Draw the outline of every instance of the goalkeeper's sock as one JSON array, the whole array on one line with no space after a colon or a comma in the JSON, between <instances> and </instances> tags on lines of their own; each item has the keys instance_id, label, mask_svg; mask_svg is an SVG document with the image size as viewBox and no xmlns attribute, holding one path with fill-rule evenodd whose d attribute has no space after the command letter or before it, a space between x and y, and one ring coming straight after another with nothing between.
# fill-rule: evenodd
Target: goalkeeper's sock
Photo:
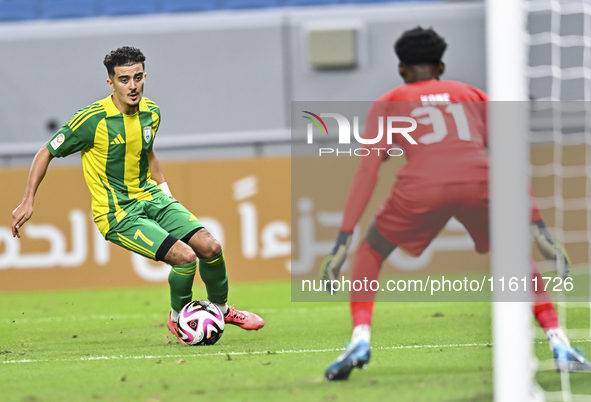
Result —
<instances>
[{"instance_id":1,"label":"goalkeeper's sock","mask_svg":"<svg viewBox=\"0 0 591 402\"><path fill-rule=\"evenodd\" d=\"M564 332L561 327L556 327L558 328L553 328L545 331L549 344L550 350L553 351L556 345L561 343L566 345L566 346L570 347L570 343L567 336Z\"/></svg>"},{"instance_id":2,"label":"goalkeeper's sock","mask_svg":"<svg viewBox=\"0 0 591 402\"><path fill-rule=\"evenodd\" d=\"M547 303L534 303L533 311L534 315L540 326L544 331L555 328L560 327L560 326L556 311L553 304L545 302Z\"/></svg>"},{"instance_id":3,"label":"goalkeeper's sock","mask_svg":"<svg viewBox=\"0 0 591 402\"><path fill-rule=\"evenodd\" d=\"M350 304L350 309L352 317L353 325L355 327L361 325L371 325L373 313L374 302L353 302L353 300Z\"/></svg>"},{"instance_id":4,"label":"goalkeeper's sock","mask_svg":"<svg viewBox=\"0 0 591 402\"><path fill-rule=\"evenodd\" d=\"M199 271L201 278L205 285L209 301L224 306L227 300L229 288L228 283L228 279L223 252L219 252L221 253L209 259L199 259Z\"/></svg>"},{"instance_id":5,"label":"goalkeeper's sock","mask_svg":"<svg viewBox=\"0 0 591 402\"><path fill-rule=\"evenodd\" d=\"M197 261L182 265L174 265L169 273L168 280L170 286L171 302L171 307L173 311L179 312L182 308L184 306L192 300L192 286L197 267Z\"/></svg>"},{"instance_id":6,"label":"goalkeeper's sock","mask_svg":"<svg viewBox=\"0 0 591 402\"><path fill-rule=\"evenodd\" d=\"M371 333L371 329L369 325L359 325L354 327L351 340L351 344L356 344L359 340L364 340L368 343L370 343Z\"/></svg>"},{"instance_id":7,"label":"goalkeeper's sock","mask_svg":"<svg viewBox=\"0 0 591 402\"><path fill-rule=\"evenodd\" d=\"M369 245L367 241L363 240L355 256L352 269L351 282L359 281L362 282L365 280L369 283L374 280L378 280L380 270L384 257ZM361 325L371 326L374 303L376 292L368 288L367 291L363 289L359 291L352 289L350 295L351 301L350 306L354 327Z\"/></svg>"},{"instance_id":8,"label":"goalkeeper's sock","mask_svg":"<svg viewBox=\"0 0 591 402\"><path fill-rule=\"evenodd\" d=\"M530 260L532 267L532 283L536 285L534 285L534 303L552 303L552 300L547 290L546 282L543 278L541 274L537 265L536 261L530 256Z\"/></svg>"},{"instance_id":9,"label":"goalkeeper's sock","mask_svg":"<svg viewBox=\"0 0 591 402\"><path fill-rule=\"evenodd\" d=\"M544 290L545 286L545 283L534 260L531 259L533 270L534 283L538 283L537 290L534 290L534 295L533 312L536 319L541 327L544 331L551 329L560 327L558 317L550 296L548 292Z\"/></svg>"},{"instance_id":10,"label":"goalkeeper's sock","mask_svg":"<svg viewBox=\"0 0 591 402\"><path fill-rule=\"evenodd\" d=\"M171 308L171 310L170 317L173 322L175 322L178 318L179 313L178 312Z\"/></svg>"}]
</instances>

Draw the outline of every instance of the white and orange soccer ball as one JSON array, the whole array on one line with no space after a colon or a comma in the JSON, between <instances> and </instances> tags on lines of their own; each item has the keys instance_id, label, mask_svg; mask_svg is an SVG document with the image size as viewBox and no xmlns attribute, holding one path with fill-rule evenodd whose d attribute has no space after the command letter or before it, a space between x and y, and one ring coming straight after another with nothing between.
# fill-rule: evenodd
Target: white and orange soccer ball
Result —
<instances>
[{"instance_id":1,"label":"white and orange soccer ball","mask_svg":"<svg viewBox=\"0 0 591 402\"><path fill-rule=\"evenodd\" d=\"M216 305L208 301L202 300L197 300L189 303L183 307L179 313L177 321L177 331L182 340L188 345L198 346L199 345L213 345L221 338L225 325L223 313Z\"/></svg>"}]
</instances>

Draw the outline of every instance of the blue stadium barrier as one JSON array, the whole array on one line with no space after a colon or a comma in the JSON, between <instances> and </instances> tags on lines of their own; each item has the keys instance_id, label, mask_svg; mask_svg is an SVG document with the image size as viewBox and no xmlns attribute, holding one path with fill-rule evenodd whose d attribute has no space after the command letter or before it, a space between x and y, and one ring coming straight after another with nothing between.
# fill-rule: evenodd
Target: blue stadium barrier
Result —
<instances>
[{"instance_id":1,"label":"blue stadium barrier","mask_svg":"<svg viewBox=\"0 0 591 402\"><path fill-rule=\"evenodd\" d=\"M411 1L413 0L346 0L346 3L351 4L358 4L377 3L391 3L396 2Z\"/></svg>"},{"instance_id":2,"label":"blue stadium barrier","mask_svg":"<svg viewBox=\"0 0 591 402\"><path fill-rule=\"evenodd\" d=\"M441 0L344 0L349 4L358 4L379 3L401 3L406 2L404 3L415 2L421 2L436 1L441 2Z\"/></svg>"},{"instance_id":3,"label":"blue stadium barrier","mask_svg":"<svg viewBox=\"0 0 591 402\"><path fill-rule=\"evenodd\" d=\"M151 14L155 14L160 12L159 1L157 0L103 0L103 10L102 14L107 16L128 15Z\"/></svg>"},{"instance_id":4,"label":"blue stadium barrier","mask_svg":"<svg viewBox=\"0 0 591 402\"><path fill-rule=\"evenodd\" d=\"M224 0L224 9L236 9L259 8L268 8L279 7L283 5L281 0Z\"/></svg>"},{"instance_id":5,"label":"blue stadium barrier","mask_svg":"<svg viewBox=\"0 0 591 402\"><path fill-rule=\"evenodd\" d=\"M285 5L288 6L299 6L322 5L328 5L341 4L345 2L341 0L285 0Z\"/></svg>"},{"instance_id":6,"label":"blue stadium barrier","mask_svg":"<svg viewBox=\"0 0 591 402\"><path fill-rule=\"evenodd\" d=\"M296 7L301 6L348 4L359 4L442 1L443 0L0 0L0 21L33 20L39 18L53 19L66 18L86 18L104 15L109 16L168 13L196 12L223 9L235 10L259 8L278 8L284 6Z\"/></svg>"},{"instance_id":7,"label":"blue stadium barrier","mask_svg":"<svg viewBox=\"0 0 591 402\"><path fill-rule=\"evenodd\" d=\"M208 11L217 9L222 8L221 4L222 0L163 0L163 7L162 11L167 13L188 12Z\"/></svg>"},{"instance_id":8,"label":"blue stadium barrier","mask_svg":"<svg viewBox=\"0 0 591 402\"><path fill-rule=\"evenodd\" d=\"M41 17L49 19L72 18L83 18L94 17L99 14L99 9L97 1L79 0L44 0L42 3L42 8Z\"/></svg>"},{"instance_id":9,"label":"blue stadium barrier","mask_svg":"<svg viewBox=\"0 0 591 402\"><path fill-rule=\"evenodd\" d=\"M0 3L0 21L7 21L30 20L37 18L37 2L34 0L2 0Z\"/></svg>"}]
</instances>

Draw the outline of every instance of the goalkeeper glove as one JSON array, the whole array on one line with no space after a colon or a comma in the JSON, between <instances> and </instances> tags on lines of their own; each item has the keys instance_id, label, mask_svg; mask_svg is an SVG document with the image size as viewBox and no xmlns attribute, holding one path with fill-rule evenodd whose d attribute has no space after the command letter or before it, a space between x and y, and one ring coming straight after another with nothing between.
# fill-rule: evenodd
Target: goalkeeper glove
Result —
<instances>
[{"instance_id":1,"label":"goalkeeper glove","mask_svg":"<svg viewBox=\"0 0 591 402\"><path fill-rule=\"evenodd\" d=\"M570 257L566 251L563 246L557 243L554 243L554 247L556 251L556 269L558 274L560 274L563 279L567 278L569 274L571 263Z\"/></svg>"},{"instance_id":2,"label":"goalkeeper glove","mask_svg":"<svg viewBox=\"0 0 591 402\"><path fill-rule=\"evenodd\" d=\"M551 260L555 262L554 267L555 271L564 279L568 277L571 264L570 258L563 246L553 240L543 221L539 221L531 225L533 235L539 250L546 260Z\"/></svg>"},{"instance_id":3,"label":"goalkeeper glove","mask_svg":"<svg viewBox=\"0 0 591 402\"><path fill-rule=\"evenodd\" d=\"M351 242L353 233L351 233L340 231L337 238L335 245L331 254L326 257L322 262L320 272L320 276L322 280L337 280L340 269L346 258L348 248Z\"/></svg>"}]
</instances>

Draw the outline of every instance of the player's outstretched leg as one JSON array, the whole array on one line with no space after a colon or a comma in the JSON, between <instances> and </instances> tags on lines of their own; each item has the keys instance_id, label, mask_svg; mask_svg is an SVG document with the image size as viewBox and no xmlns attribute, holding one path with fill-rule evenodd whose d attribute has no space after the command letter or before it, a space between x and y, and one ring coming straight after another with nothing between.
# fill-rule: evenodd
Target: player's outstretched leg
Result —
<instances>
[{"instance_id":1,"label":"player's outstretched leg","mask_svg":"<svg viewBox=\"0 0 591 402\"><path fill-rule=\"evenodd\" d=\"M550 349L553 354L555 364L558 370L562 372L591 372L591 363L586 359L582 350L571 347L569 340L560 325L556 311L550 297L549 293L542 288L536 291L534 296L535 300L533 307L534 316L543 330L544 330L548 340ZM532 258L533 274L540 284L543 280L535 262Z\"/></svg>"},{"instance_id":2,"label":"player's outstretched leg","mask_svg":"<svg viewBox=\"0 0 591 402\"><path fill-rule=\"evenodd\" d=\"M201 258L199 264L199 268L200 274L205 284L209 300L217 305L224 314L225 323L235 325L247 330L257 330L262 328L265 324L263 319L259 316L251 312L238 310L226 304L228 293L228 279L226 271L224 254L221 252L217 255L209 259Z\"/></svg>"},{"instance_id":3,"label":"player's outstretched leg","mask_svg":"<svg viewBox=\"0 0 591 402\"><path fill-rule=\"evenodd\" d=\"M168 278L171 294L171 312L168 317L167 324L169 330L182 344L186 344L180 337L177 331L177 325L176 321L178 316L178 312L182 309L182 307L192 301L192 289L193 279L196 273L197 267L197 262L196 260L191 263L182 265L173 265Z\"/></svg>"},{"instance_id":4,"label":"player's outstretched leg","mask_svg":"<svg viewBox=\"0 0 591 402\"><path fill-rule=\"evenodd\" d=\"M326 370L325 375L328 380L346 380L354 367L365 368L370 360L370 328L372 319L375 296L376 291L356 291L352 289L350 295L351 301L350 305L354 328L351 342L346 349ZM367 241L363 240L355 256L353 263L351 281L364 280L370 281L378 279L381 265L385 257L373 248Z\"/></svg>"},{"instance_id":5,"label":"player's outstretched leg","mask_svg":"<svg viewBox=\"0 0 591 402\"><path fill-rule=\"evenodd\" d=\"M335 360L328 367L325 372L325 376L329 381L342 380L347 380L353 368L365 368L369 362L371 353L370 340L370 327L366 325L356 326L353 332L353 338L351 343L347 345L346 350Z\"/></svg>"},{"instance_id":6,"label":"player's outstretched leg","mask_svg":"<svg viewBox=\"0 0 591 402\"><path fill-rule=\"evenodd\" d=\"M189 241L189 244L197 254L199 258L199 273L205 285L208 298L208 300L217 305L224 315L225 323L235 325L247 330L258 330L264 326L264 320L259 316L250 312L235 309L234 306L228 306L227 302L229 290L228 277L226 268L225 259L221 246L204 228L196 233Z\"/></svg>"}]
</instances>

